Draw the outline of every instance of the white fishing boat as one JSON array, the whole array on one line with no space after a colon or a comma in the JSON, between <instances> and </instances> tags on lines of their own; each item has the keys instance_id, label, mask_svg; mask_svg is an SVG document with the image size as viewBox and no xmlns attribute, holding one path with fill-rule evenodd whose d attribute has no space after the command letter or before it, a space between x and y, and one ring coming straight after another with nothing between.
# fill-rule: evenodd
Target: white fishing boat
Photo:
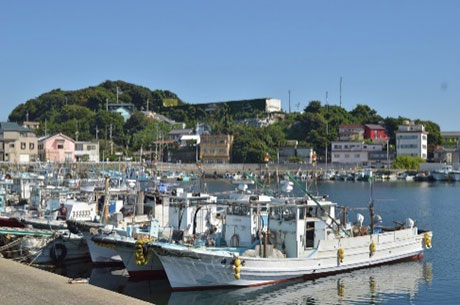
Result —
<instances>
[{"instance_id":1,"label":"white fishing boat","mask_svg":"<svg viewBox=\"0 0 460 305\"><path fill-rule=\"evenodd\" d=\"M151 251L144 250L144 243L152 238L159 240L171 241L173 238L182 242L186 242L193 239L194 236L201 235L211 235L221 231L222 224L222 220L216 217L218 213L216 204L217 198L205 193L188 193L179 188L174 191L175 195L167 197L169 203L162 205L168 210L167 214L169 226L160 226L160 220L152 219L148 231L136 228L124 236L120 234L113 234L107 235L103 234L91 237L97 247L103 247L114 250L118 254L131 277L139 279L155 278L164 276L164 271L162 266L156 255Z\"/></svg>"},{"instance_id":2,"label":"white fishing boat","mask_svg":"<svg viewBox=\"0 0 460 305\"><path fill-rule=\"evenodd\" d=\"M450 179L453 181L460 181L460 171L458 170L452 170L449 174Z\"/></svg>"},{"instance_id":3,"label":"white fishing boat","mask_svg":"<svg viewBox=\"0 0 460 305\"><path fill-rule=\"evenodd\" d=\"M452 171L452 166L446 165L444 165L438 170L433 171L432 174L434 180L437 181L446 181L449 179L449 175Z\"/></svg>"},{"instance_id":4,"label":"white fishing boat","mask_svg":"<svg viewBox=\"0 0 460 305\"><path fill-rule=\"evenodd\" d=\"M253 223L251 213L240 213L240 226L233 226L230 233L225 235L226 245L233 245L232 240L237 236L238 243L233 247L196 247L167 243L155 242L149 244L154 250L162 264L173 290L187 290L224 287L242 287L272 284L300 278L311 278L408 259L419 259L423 254L424 249L431 247L431 232L419 230L409 218L406 222L405 227L391 228L374 227L374 217L369 227L362 225L362 219L355 225L336 219L335 214L336 204L323 198L310 197L300 200L283 198L277 203L273 201L265 206L268 212L266 227L262 227L263 221L259 220ZM253 201L248 210L260 214L262 204ZM224 231L228 231L225 224Z\"/></svg>"},{"instance_id":5,"label":"white fishing boat","mask_svg":"<svg viewBox=\"0 0 460 305\"><path fill-rule=\"evenodd\" d=\"M99 248L105 248L115 252L121 259L130 277L137 280L144 279L152 279L161 278L165 276L164 270L158 258L152 251L148 251L144 244L151 239L172 241L172 228L160 228L157 221L153 220L147 231L138 229L134 232L136 238L129 236L131 232L126 232L122 235L118 232L108 235L102 234L93 236L92 241Z\"/></svg>"}]
</instances>

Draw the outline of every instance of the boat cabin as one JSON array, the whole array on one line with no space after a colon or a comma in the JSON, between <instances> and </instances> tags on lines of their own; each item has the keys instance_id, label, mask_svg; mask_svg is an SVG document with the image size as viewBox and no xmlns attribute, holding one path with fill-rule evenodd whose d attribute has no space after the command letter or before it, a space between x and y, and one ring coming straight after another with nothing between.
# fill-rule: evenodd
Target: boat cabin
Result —
<instances>
[{"instance_id":1,"label":"boat cabin","mask_svg":"<svg viewBox=\"0 0 460 305\"><path fill-rule=\"evenodd\" d=\"M187 235L198 234L203 233L210 229L211 226L219 226L220 222L215 218L217 211L217 197L204 193L198 193L184 192L182 188L177 188L174 195L168 196L169 200L168 217L170 226L182 231Z\"/></svg>"}]
</instances>

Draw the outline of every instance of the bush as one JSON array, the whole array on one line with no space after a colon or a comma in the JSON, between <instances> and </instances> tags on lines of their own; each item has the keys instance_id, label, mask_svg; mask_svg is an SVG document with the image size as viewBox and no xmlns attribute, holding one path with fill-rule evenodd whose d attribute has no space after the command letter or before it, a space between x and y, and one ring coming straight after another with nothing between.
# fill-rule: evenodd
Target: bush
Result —
<instances>
[{"instance_id":1,"label":"bush","mask_svg":"<svg viewBox=\"0 0 460 305\"><path fill-rule=\"evenodd\" d=\"M419 168L419 164L422 163L426 162L425 160L419 157L405 156L398 156L392 166L393 168L398 169L413 169L415 170Z\"/></svg>"}]
</instances>

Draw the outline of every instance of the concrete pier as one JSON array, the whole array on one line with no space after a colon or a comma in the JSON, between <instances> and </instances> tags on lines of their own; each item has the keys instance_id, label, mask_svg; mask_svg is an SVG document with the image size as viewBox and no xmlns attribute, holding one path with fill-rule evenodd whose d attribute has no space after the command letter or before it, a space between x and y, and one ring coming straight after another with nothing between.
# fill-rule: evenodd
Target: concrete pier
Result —
<instances>
[{"instance_id":1,"label":"concrete pier","mask_svg":"<svg viewBox=\"0 0 460 305\"><path fill-rule=\"evenodd\" d=\"M95 305L110 304L121 305L123 304L140 305L151 304L140 300L123 295L88 284L69 284L68 278L2 258L0 258L0 304L7 305L26 305L45 304L68 305L75 305L90 304Z\"/></svg>"}]
</instances>

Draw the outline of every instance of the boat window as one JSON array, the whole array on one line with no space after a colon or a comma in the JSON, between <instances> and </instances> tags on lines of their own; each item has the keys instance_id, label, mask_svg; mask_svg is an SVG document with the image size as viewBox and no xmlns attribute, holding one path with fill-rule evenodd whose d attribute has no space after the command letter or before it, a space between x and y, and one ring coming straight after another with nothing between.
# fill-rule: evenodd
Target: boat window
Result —
<instances>
[{"instance_id":1,"label":"boat window","mask_svg":"<svg viewBox=\"0 0 460 305\"><path fill-rule=\"evenodd\" d=\"M308 222L306 223L305 246L306 248L310 248L314 246L314 236L315 222Z\"/></svg>"}]
</instances>

